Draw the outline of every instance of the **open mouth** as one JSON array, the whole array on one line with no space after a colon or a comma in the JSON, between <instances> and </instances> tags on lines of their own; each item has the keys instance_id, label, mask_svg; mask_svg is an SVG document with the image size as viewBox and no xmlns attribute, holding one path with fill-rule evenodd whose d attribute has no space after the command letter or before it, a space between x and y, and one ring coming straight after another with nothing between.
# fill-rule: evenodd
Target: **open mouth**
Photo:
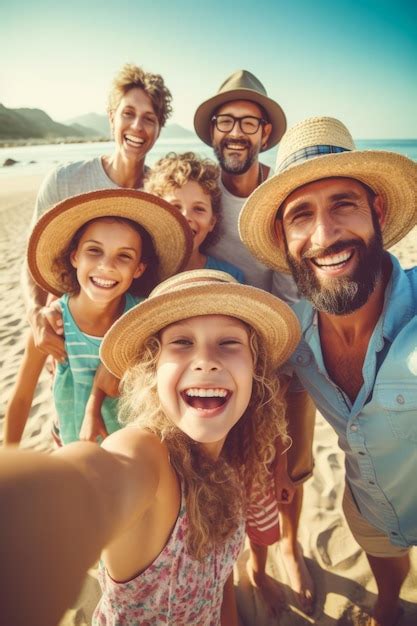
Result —
<instances>
[{"instance_id":1,"label":"open mouth","mask_svg":"<svg viewBox=\"0 0 417 626\"><path fill-rule=\"evenodd\" d=\"M233 142L228 142L225 146L226 149L230 151L237 152L241 152L247 149L247 145Z\"/></svg>"},{"instance_id":2,"label":"open mouth","mask_svg":"<svg viewBox=\"0 0 417 626\"><path fill-rule=\"evenodd\" d=\"M325 270L338 270L343 268L352 258L354 254L354 250L352 248L350 251L346 251L321 257L312 258L310 259L313 264L320 269Z\"/></svg>"},{"instance_id":3,"label":"open mouth","mask_svg":"<svg viewBox=\"0 0 417 626\"><path fill-rule=\"evenodd\" d=\"M231 396L231 392L223 388L213 388L209 389L203 388L190 388L181 392L181 395L185 403L192 408L207 411L212 411L224 406Z\"/></svg>"},{"instance_id":4,"label":"open mouth","mask_svg":"<svg viewBox=\"0 0 417 626\"><path fill-rule=\"evenodd\" d=\"M145 142L144 139L139 138L129 134L124 134L124 139L128 145L134 147L138 148L142 146Z\"/></svg>"},{"instance_id":5,"label":"open mouth","mask_svg":"<svg viewBox=\"0 0 417 626\"><path fill-rule=\"evenodd\" d=\"M118 285L118 281L100 278L95 276L91 276L93 277L90 277L90 281L97 287L104 289L109 289L113 288L117 283Z\"/></svg>"}]
</instances>

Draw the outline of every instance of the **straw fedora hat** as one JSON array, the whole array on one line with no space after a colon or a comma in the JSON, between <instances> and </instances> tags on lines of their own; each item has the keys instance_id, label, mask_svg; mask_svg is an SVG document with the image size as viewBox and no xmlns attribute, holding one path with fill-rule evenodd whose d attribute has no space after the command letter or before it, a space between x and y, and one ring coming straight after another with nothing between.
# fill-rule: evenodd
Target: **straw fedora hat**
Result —
<instances>
[{"instance_id":1,"label":"straw fedora hat","mask_svg":"<svg viewBox=\"0 0 417 626\"><path fill-rule=\"evenodd\" d=\"M68 246L79 228L91 220L102 217L119 217L129 219L141 225L151 236L159 261L158 278L162 280L184 269L192 251L193 243L192 232L186 220L179 211L163 200L145 192L129 189L107 189L82 194L67 199L59 203L42 215L31 233L28 245L27 257L29 269L35 281L45 290L56 295L62 295L64 289L59 278L52 270L55 260Z\"/></svg>"},{"instance_id":2,"label":"straw fedora hat","mask_svg":"<svg viewBox=\"0 0 417 626\"><path fill-rule=\"evenodd\" d=\"M300 326L295 315L287 304L265 291L239 283L227 273L215 270L192 270L177 275L165 281L156 287L147 299L120 317L106 334L100 349L100 357L105 365L116 377L121 378L129 366L133 365L146 339L172 323L191 317L216 314L235 317L253 327L260 335L272 365L276 367L288 359L296 347L300 339Z\"/></svg>"},{"instance_id":3,"label":"straw fedora hat","mask_svg":"<svg viewBox=\"0 0 417 626\"><path fill-rule=\"evenodd\" d=\"M290 271L283 251L279 248L274 227L277 211L286 198L299 187L308 183L330 177L345 177L355 179L365 184L382 197L386 213L386 221L382 230L384 247L389 248L403 238L417 222L417 164L409 158L393 152L368 150L364 151L357 150L348 129L337 119L326 117L314 117L303 121L288 130L282 139L278 151L275 175L259 186L246 200L239 217L239 227L240 237L253 255L268 267L285 272Z\"/></svg>"},{"instance_id":4,"label":"straw fedora hat","mask_svg":"<svg viewBox=\"0 0 417 626\"><path fill-rule=\"evenodd\" d=\"M268 141L266 145L262 150L268 150L277 144L286 130L286 118L282 109L279 104L267 96L267 92L262 84L253 74L246 70L238 70L230 76L223 82L215 96L203 102L197 109L194 118L194 127L197 134L202 141L211 146L212 144L211 134L212 118L216 110L222 105L228 102L238 100L247 100L255 103L261 106L265 111L268 117L268 121L272 124L272 130Z\"/></svg>"}]
</instances>

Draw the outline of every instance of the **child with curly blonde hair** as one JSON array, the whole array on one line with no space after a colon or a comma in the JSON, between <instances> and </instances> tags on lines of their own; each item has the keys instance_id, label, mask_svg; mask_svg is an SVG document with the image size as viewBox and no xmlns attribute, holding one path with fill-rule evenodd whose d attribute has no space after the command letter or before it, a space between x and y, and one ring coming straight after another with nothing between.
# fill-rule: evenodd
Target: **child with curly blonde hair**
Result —
<instances>
[{"instance_id":1,"label":"child with curly blonde hair","mask_svg":"<svg viewBox=\"0 0 417 626\"><path fill-rule=\"evenodd\" d=\"M186 218L193 232L194 238L193 251L187 269L214 269L227 272L242 283L246 282L242 270L230 263L216 258L207 254L207 249L221 238L221 192L218 184L220 169L212 160L200 158L192 152L178 154L171 152L155 164L145 179L145 190L168 201L180 211Z\"/></svg>"},{"instance_id":2,"label":"child with curly blonde hair","mask_svg":"<svg viewBox=\"0 0 417 626\"><path fill-rule=\"evenodd\" d=\"M128 426L106 438L101 448L86 442L74 443L49 456L11 451L0 456L0 498L8 505L7 475L13 483L13 505L6 519L0 519L0 550L15 566L1 591L3 615L22 615L25 604L44 625L55 623L75 592L84 572L103 549L100 574L103 595L93 617L93 624L198 624L202 626L237 626L238 619L233 590L232 570L243 543L246 501L245 496L255 483L261 491L276 455L276 438L286 444L286 429L276 368L290 356L299 341L300 329L294 314L286 304L266 292L240 284L226 273L209 270L184 272L160 284L147 299L123 315L107 333L99 353L106 367L123 380L123 413ZM30 556L40 549L43 560L36 591L26 569L38 567ZM6 542L5 538L29 512L31 519L18 541ZM44 599L38 591L47 579L48 619L40 620L45 614ZM19 603L7 590L19 583ZM20 568L25 569L25 577L16 582ZM47 529L53 530L53 546L48 537ZM47 493L41 486L48 481Z\"/></svg>"}]
</instances>

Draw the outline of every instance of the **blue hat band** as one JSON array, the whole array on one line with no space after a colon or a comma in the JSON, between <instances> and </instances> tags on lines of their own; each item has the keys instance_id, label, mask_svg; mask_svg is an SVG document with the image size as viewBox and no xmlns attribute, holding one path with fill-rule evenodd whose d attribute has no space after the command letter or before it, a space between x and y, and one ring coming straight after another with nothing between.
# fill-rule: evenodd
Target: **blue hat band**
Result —
<instances>
[{"instance_id":1,"label":"blue hat band","mask_svg":"<svg viewBox=\"0 0 417 626\"><path fill-rule=\"evenodd\" d=\"M330 145L316 145L299 149L287 157L280 165L276 173L282 172L284 170L290 165L297 162L302 162L318 156L335 153L340 153L352 150L346 148Z\"/></svg>"}]
</instances>

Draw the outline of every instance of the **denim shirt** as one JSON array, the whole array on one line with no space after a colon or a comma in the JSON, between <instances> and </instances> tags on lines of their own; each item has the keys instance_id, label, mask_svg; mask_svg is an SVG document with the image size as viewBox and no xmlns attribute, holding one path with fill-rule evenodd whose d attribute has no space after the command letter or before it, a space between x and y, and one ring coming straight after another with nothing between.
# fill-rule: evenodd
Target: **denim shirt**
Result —
<instances>
[{"instance_id":1,"label":"denim shirt","mask_svg":"<svg viewBox=\"0 0 417 626\"><path fill-rule=\"evenodd\" d=\"M397 259L390 255L393 268L391 277L386 289L384 307L370 340L362 371L364 383L353 404L348 397L329 377L324 364L320 341L317 314L306 300L293 305L303 329L303 339L288 362L314 400L318 409L336 431L340 447L345 453L346 478L361 514L374 526L386 534L393 544L404 547L417 544L417 274L417 266L407 271L401 268Z\"/></svg>"}]
</instances>

